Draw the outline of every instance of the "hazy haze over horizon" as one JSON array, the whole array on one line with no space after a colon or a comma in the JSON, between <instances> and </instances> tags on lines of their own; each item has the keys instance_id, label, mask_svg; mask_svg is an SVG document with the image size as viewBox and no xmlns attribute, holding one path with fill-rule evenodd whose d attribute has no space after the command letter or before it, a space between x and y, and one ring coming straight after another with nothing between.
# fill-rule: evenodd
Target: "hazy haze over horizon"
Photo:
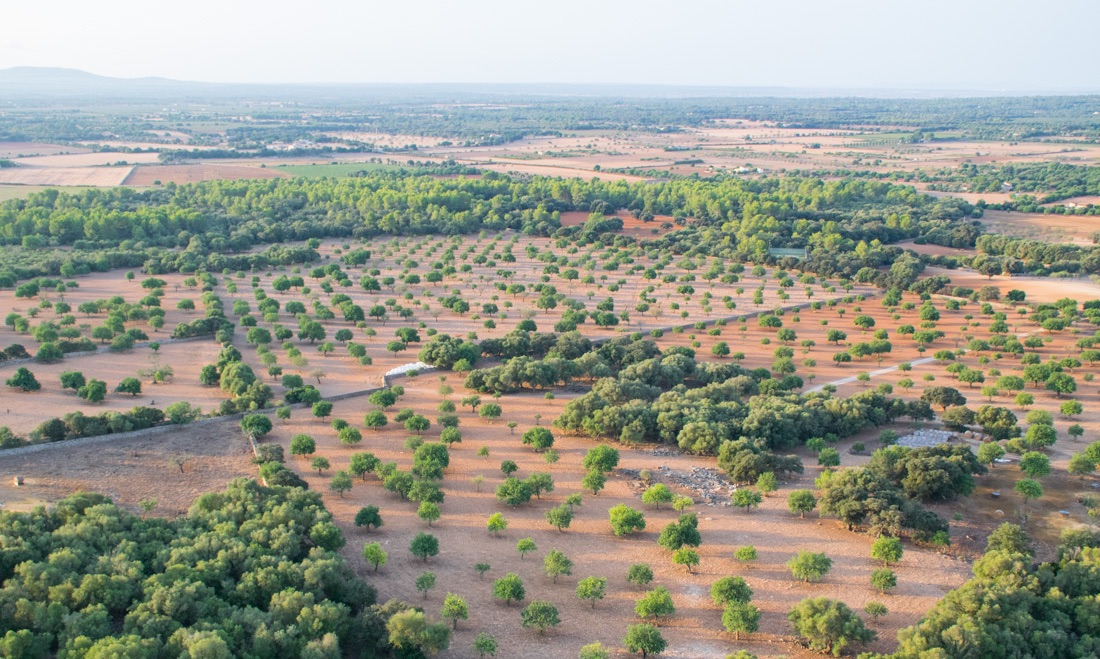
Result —
<instances>
[{"instance_id":1,"label":"hazy haze over horizon","mask_svg":"<svg viewBox=\"0 0 1100 659\"><path fill-rule=\"evenodd\" d=\"M301 83L597 83L857 89L880 88L998 90L1027 92L1100 90L1100 55L1085 34L1072 34L1076 28L1100 23L1100 3L1083 0L1050 0L1041 4L1019 0L930 0L918 4L860 0L689 1L676 4L646 0L559 0L550 4L520 0L415 0L392 2L331 0L246 2L194 0L188 3L151 3L132 0L40 0L4 7L8 32L0 38L0 68L19 66L68 67L114 77L153 76L211 82Z\"/></svg>"}]
</instances>

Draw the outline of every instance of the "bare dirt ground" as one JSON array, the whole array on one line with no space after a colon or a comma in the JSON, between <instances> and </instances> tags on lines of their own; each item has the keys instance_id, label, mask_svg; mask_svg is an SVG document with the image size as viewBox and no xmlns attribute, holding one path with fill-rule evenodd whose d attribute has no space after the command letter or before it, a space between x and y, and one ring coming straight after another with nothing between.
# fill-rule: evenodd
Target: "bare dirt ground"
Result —
<instances>
[{"instance_id":1,"label":"bare dirt ground","mask_svg":"<svg viewBox=\"0 0 1100 659\"><path fill-rule=\"evenodd\" d=\"M954 256L961 257L973 254L973 250L947 247L938 245L928 244L917 244L911 241L903 241L896 244L906 249L912 250L918 254L923 254L939 256Z\"/></svg>"},{"instance_id":2,"label":"bare dirt ground","mask_svg":"<svg viewBox=\"0 0 1100 659\"><path fill-rule=\"evenodd\" d=\"M134 512L139 512L138 503L145 499L155 499L158 503L152 514L167 517L184 514L198 495L209 491L222 490L228 481L239 476L255 476L250 446L232 422L195 429L187 427L147 438L136 438L86 445L59 445L47 451L25 455L16 455L0 452L0 502L5 510L29 510L39 505L46 505L78 491L90 491L102 493ZM15 476L25 477L24 486L16 487L12 481ZM182 470L174 461L177 457L183 461Z\"/></svg>"},{"instance_id":3,"label":"bare dirt ground","mask_svg":"<svg viewBox=\"0 0 1100 659\"><path fill-rule=\"evenodd\" d=\"M784 615L795 602L812 594L839 598L859 610L869 599L882 600L892 612L875 625L881 637L869 649L889 652L897 629L912 624L950 589L968 577L968 564L951 556L971 557L984 548L984 536L1000 523L1029 513L1028 529L1047 549L1062 529L1089 521L1077 499L1092 484L1063 475L1069 456L1100 434L1100 392L1076 373L1084 415L1066 420L1058 412L1062 400L1030 386L1037 408L1053 412L1061 440L1049 452L1058 474L1043 480L1046 494L1025 508L1010 485L1020 476L1017 466L999 465L970 498L940 507L948 519L958 510L963 518L953 522L950 556L907 545L896 594L877 596L866 584L875 566L868 556L871 538L849 533L830 520L798 519L785 510L789 489L811 487L818 468L809 452L800 454L808 471L767 499L759 512L744 513L728 507L696 505L703 537L698 575L687 575L656 544L657 533L676 516L671 510L647 511L647 530L639 536L622 540L609 532L607 510L620 501L641 509L638 492L621 474L598 497L586 496L571 528L557 533L543 519L546 510L580 488L582 454L595 442L583 437L558 436L556 448L562 459L554 466L520 443L521 434L536 423L547 425L582 387L557 392L551 400L536 392L502 396L499 422L489 422L459 407L463 441L453 449L442 519L430 530L415 516L415 508L383 490L376 479L359 480L343 499L327 490L332 470L346 468L351 452L368 449L384 460L411 466L411 452L403 447L407 433L392 421L395 409L411 408L433 420L427 438L435 439L440 377L456 390L449 398L457 404L466 393L459 375L430 373L401 380L408 393L389 414L392 423L379 432L364 430L362 444L344 447L328 423L298 409L265 440L286 445L298 432L318 439L318 454L330 460L324 475L311 471L307 459L287 461L324 496L350 541L345 553L386 599L395 595L422 604L432 615L448 590L470 600L472 619L460 625L450 657L467 657L473 636L485 629L497 635L504 654L575 657L578 647L595 639L617 648L627 624L634 622L633 602L641 594L625 582L626 567L635 561L653 564L658 582L672 591L678 614L661 626L675 657L718 657L742 647L762 656L811 656L793 642ZM708 282L700 277L710 263L671 263L661 272L679 278L695 275L694 293L676 292L685 282L644 279L624 267L608 272L601 267L606 251L583 248L572 254L551 241L508 233L468 237L457 243L458 264L472 265L440 284L402 283L408 259L429 264L453 243L447 237L376 239L365 243L373 256L366 266L342 266L354 283L371 269L395 278L394 284L369 292L335 286L364 309L393 300L416 310L413 319L368 320L362 328L341 319L325 322L329 341L337 329L352 329L353 340L367 348L370 366L360 365L339 345L326 357L316 350L318 344L292 339L309 363L293 366L277 343L272 348L285 372L308 376L320 369L320 382L314 381L326 396L374 387L383 372L414 360L430 328L456 336L502 337L523 317L549 331L563 309L535 310L533 294L509 294L495 288L503 280L530 286L541 280L546 264L527 254L527 247L548 251L576 262L580 277L593 273L597 283L550 274L549 284L590 308L607 297L630 318L615 328L581 327L582 334L597 338L720 317L734 317L726 326L668 332L657 339L662 348L691 346L699 359L717 359L710 350L724 340L733 352L744 352L743 366L770 368L778 343L774 329L762 329L754 318L741 323L736 316L812 301L839 300L846 292L829 290L819 281L795 284L782 301L775 271L740 274L738 283ZM89 483L129 504L150 496L163 499L159 514L185 509L191 495L224 486L224 481L240 472L255 473L235 452L236 424L228 423L217 434L201 428L193 440L215 454L209 460L209 478L176 489L167 465L177 452L201 452L168 441L187 428L129 450L130 443L104 444L69 454L63 444L49 455L66 455L63 465L82 465L63 479L56 462L27 456L7 465L0 452L0 485L17 471L29 480L24 489L0 488L12 506L53 500ZM919 325L915 308L897 310L894 319L875 297L783 314L784 327L794 329L797 373L811 387L926 356L911 339L895 334L901 324ZM98 355L33 369L48 390L38 394L0 393L42 419L78 408L73 395L57 392L55 371L79 366L90 377L119 378L140 366L148 349L136 351L131 356ZM280 274L295 274L295 268L220 276L217 290L228 312L241 299L255 309L249 278L282 304L278 323L294 328L286 302L301 301L308 307L331 296L308 274L314 265L298 269L309 288L275 292L271 281ZM741 574L755 591L754 602L765 612L759 634L737 643L720 631L720 610L709 601L709 586L720 575ZM491 601L491 580L513 570L525 579L529 600L548 598L558 606L564 624L542 638L519 627L519 609ZM493 495L504 458L518 462L521 477L534 471L550 471L557 488L531 505L513 510L500 506ZM958 386L972 407L985 403L979 389L957 384L937 361L872 377L871 387L884 383L894 386L894 395L917 397L932 382ZM162 405L170 386L189 398L221 392L196 386L198 367L214 359L212 342L166 345L160 350L175 367L175 348L190 358L177 367L177 384L146 389ZM861 313L877 319L874 330L887 330L894 349L880 361L872 357L840 366L831 360L846 347L827 343L828 329L847 332L847 343L871 339L853 323ZM971 338L988 336L988 319L972 303L948 312L938 299L942 317L936 326L947 334L928 350L957 349ZM135 300L141 294L140 279L128 283L119 272L79 278L80 288L65 295L74 308L81 300L119 295ZM824 584L798 585L790 577L784 562L799 549L824 551L836 562ZM621 468L684 471L696 466L714 467L715 459L623 449ZM994 277L994 285L1027 290L1029 302L1079 295L1065 288L1069 281ZM576 580L595 574L609 579L608 597L592 612L574 598ZM168 325L195 317L174 309L180 298L199 298L183 285L181 275L164 276ZM555 584L541 573L545 551L557 547L575 561L574 575ZM409 540L423 529L439 536L443 552L425 565L408 554ZM1044 359L1076 354L1074 331L1091 332L1086 326L1050 335L1051 341L1038 351ZM394 355L385 349L395 329L424 323L420 343ZM368 534L353 527L354 515L361 505L379 505L385 527ZM1018 374L1023 366L1009 357L970 353L964 363ZM358 556L364 542L381 541L390 562L375 576ZM337 402L333 415L358 426L371 407L363 397ZM842 467L866 463L867 457L849 451L858 440L873 449L878 429L841 442ZM736 546L756 545L761 559L752 568L736 565L731 556ZM457 290L472 306L467 314L441 309L437 299ZM439 585L423 600L412 584L422 570L434 570ZM485 531L485 518L503 511L511 526L499 539ZM320 249L325 262L334 262L353 244L329 240ZM244 344L242 328L235 341L247 361L261 375L265 370L255 349ZM1038 330L1012 309L1007 310L1012 331L1022 335ZM540 548L532 557L520 560L515 541L530 535ZM988 281L963 272L943 271L958 284L977 288ZM0 315L36 304L0 294ZM638 297L651 284L656 311L636 312ZM1069 441L1065 429L1079 422L1087 431L1081 443ZM30 338L0 328L0 345ZM855 381L839 386L839 395L850 395L865 386ZM488 562L493 570L480 581L471 566ZM107 405L131 406L130 398L112 394ZM634 254L632 267L653 265L644 253ZM1006 393L995 402L1023 415ZM514 261L505 261L504 248L514 239ZM752 292L763 285L763 304L752 303ZM276 381L263 377L280 397L283 388ZM481 491L470 480L478 474L486 479ZM915 385L905 390L898 383L908 377ZM872 294L859 286L846 295ZM476 455L479 446L488 446L490 456ZM736 305L730 310L721 302L725 295ZM483 304L498 304L497 312L482 309Z\"/></svg>"},{"instance_id":4,"label":"bare dirt ground","mask_svg":"<svg viewBox=\"0 0 1100 659\"><path fill-rule=\"evenodd\" d=\"M911 185L919 190L935 197L954 197L963 199L971 204L975 204L982 201L992 204L997 204L1011 201L1015 195L1011 193L1003 192L957 192L953 191L949 192L929 189L927 184L916 182Z\"/></svg>"},{"instance_id":5,"label":"bare dirt ground","mask_svg":"<svg viewBox=\"0 0 1100 659\"><path fill-rule=\"evenodd\" d=\"M0 142L0 158L16 158L64 154L73 154L88 153L88 149L47 143L27 142Z\"/></svg>"},{"instance_id":6,"label":"bare dirt ground","mask_svg":"<svg viewBox=\"0 0 1100 659\"><path fill-rule=\"evenodd\" d=\"M877 625L883 640L870 649L889 650L895 629L915 622L920 614L966 577L968 566L935 553L911 548L899 569L903 586L885 599L866 586L875 564L868 559L871 538L849 533L828 520L795 519L786 509L785 498L788 489L812 486L814 468L767 499L760 510L747 514L733 508L696 506L703 538L702 562L695 575L686 575L655 542L661 528L677 517L672 509L646 510L646 532L629 538L615 538L607 525L607 509L621 502L642 509L639 493L628 480L616 475L597 497L587 493L570 529L561 534L543 521L544 512L580 488L581 460L592 440L559 435L554 447L562 457L556 465L546 465L539 455L520 444L520 434L534 424L534 414L542 414L544 425L571 396L562 393L553 401L530 394L502 397L503 417L493 424L460 409L462 442L455 446L443 485L447 495L441 520L430 529L415 516L415 506L384 491L374 476L358 482L344 499L326 492L326 502L350 537L345 554L384 596L398 596L436 612L446 592L457 592L470 602L471 620L461 623L451 650L440 656L467 657L475 633L486 629L498 637L504 654L537 652L548 657L573 657L581 645L596 640L617 648L627 624L634 622L633 605L642 592L624 581L629 564L649 562L657 575L655 583L671 589L678 614L661 626L669 645L668 657L715 657L743 648L763 656L811 657L790 638L785 614L799 600L810 595L837 597L860 609L867 601L883 599L892 612ZM286 447L293 434L308 433L318 441L318 453L332 461L332 469L345 469L351 452L366 450L409 469L412 454L401 446L406 432L391 425L379 432L366 431L359 447L341 446L331 428L297 411L290 422L277 428L274 439ZM720 609L709 600L709 585L721 576L743 575L755 591L754 601L764 612L760 633L737 643L720 631ZM527 588L527 600L548 599L559 608L563 624L543 638L518 626L520 606L507 607L491 599L491 580L511 571L520 574ZM535 470L550 472L556 489L530 505L513 510L496 502L492 492L503 477L497 466L506 458L517 462L521 478ZM793 582L784 564L799 548L826 552L834 561L834 570L823 584L807 586ZM714 467L714 458L652 455L648 450L623 450L620 468L657 470L661 466L687 472L694 466ZM407 394L397 405L434 417L439 381L434 373L403 381ZM573 596L577 580L591 575L608 577L608 597L591 610ZM556 547L576 562L574 574L555 583L542 574L541 556ZM439 537L442 553L425 564L407 552L412 537L423 530ZM383 528L366 534L349 523L358 508L371 503L382 508ZM389 563L376 574L358 557L363 543L379 541L389 554ZM363 398L337 403L333 416L357 423L371 407ZM311 486L324 491L329 473L310 472L308 459L290 460ZM412 585L417 575L426 570L437 572L438 584L425 601ZM737 546L755 545L761 558L751 569L736 564L731 555ZM494 538L484 529L487 516L501 511L510 522L507 530ZM514 549L517 540L532 536L539 550L524 560ZM477 562L489 562L493 569L480 581L472 567ZM479 474L485 479L480 492L470 479ZM520 424L512 435L504 425L509 420ZM476 455L481 445L489 448L488 458ZM450 399L458 401L464 392L460 387ZM447 381L457 385L462 381L452 374ZM430 440L438 435L434 428L426 434Z\"/></svg>"},{"instance_id":7,"label":"bare dirt ground","mask_svg":"<svg viewBox=\"0 0 1100 659\"><path fill-rule=\"evenodd\" d=\"M21 167L0 169L0 184L44 185L49 186L79 186L114 187L122 185L132 170L133 166L117 166L115 167Z\"/></svg>"},{"instance_id":8,"label":"bare dirt ground","mask_svg":"<svg viewBox=\"0 0 1100 659\"><path fill-rule=\"evenodd\" d=\"M164 344L159 351L159 363L173 367L175 375L169 383L153 385L149 378L143 378L142 392L137 397L112 391L122 379L137 376L139 370L149 368L154 355L148 347L139 347L128 353L111 353L68 357L56 364L26 364L43 386L38 392L25 393L8 387L0 387L0 426L8 426L18 434L25 435L46 419L75 411L90 415L111 411L124 412L136 406L158 407L162 409L175 402L186 401L208 412L217 407L227 396L218 387L207 387L199 384L199 372L203 365L214 361L220 347L212 341ZM69 390L62 389L59 378L61 373L70 370L83 372L86 378L100 379L107 383L109 394L103 402L91 405ZM7 379L17 367L0 364L0 378Z\"/></svg>"},{"instance_id":9,"label":"bare dirt ground","mask_svg":"<svg viewBox=\"0 0 1100 659\"><path fill-rule=\"evenodd\" d=\"M998 275L991 278L971 270L928 267L923 273L929 276L942 275L951 279L952 285L972 288L976 290L984 286L995 286L1003 294L1012 289L1021 290L1028 294L1028 301L1053 301L1066 297L1071 297L1082 300L1100 299L1100 286L1088 278L1057 278L1047 277Z\"/></svg>"},{"instance_id":10,"label":"bare dirt ground","mask_svg":"<svg viewBox=\"0 0 1100 659\"><path fill-rule=\"evenodd\" d=\"M980 222L986 227L987 232L1051 242L1062 242L1089 245L1093 244L1092 236L1100 231L1100 216L1078 215L1066 215L1035 213L1021 213L1009 211L986 211Z\"/></svg>"},{"instance_id":11,"label":"bare dirt ground","mask_svg":"<svg viewBox=\"0 0 1100 659\"><path fill-rule=\"evenodd\" d=\"M623 228L619 233L623 235L641 239L651 239L677 229L674 225L671 229L660 228L663 223L672 223L674 219L672 216L656 216L649 222L644 222L632 216L629 211L621 210L613 215L623 220ZM561 213L560 219L562 226L578 226L584 224L587 220L590 214L583 211L569 211Z\"/></svg>"},{"instance_id":12,"label":"bare dirt ground","mask_svg":"<svg viewBox=\"0 0 1100 659\"><path fill-rule=\"evenodd\" d=\"M1084 196L1072 197L1043 205L1046 206L1056 206L1060 205L1075 206L1100 205L1100 196L1094 196Z\"/></svg>"},{"instance_id":13,"label":"bare dirt ground","mask_svg":"<svg viewBox=\"0 0 1100 659\"><path fill-rule=\"evenodd\" d=\"M154 353L147 347L138 347L127 353L75 354L55 364L27 364L42 385L42 391L25 394L6 387L0 388L0 425L22 433L30 430L46 419L76 410L89 414L110 410L125 411L136 405L164 407L181 399L200 405L207 410L217 406L226 395L217 388L198 385L198 373L202 366L212 361L220 347L210 340L179 343L164 342L159 351L159 363L173 367L176 375L170 383L154 385L146 378L143 382L143 393L137 397L114 393L113 389L124 377L137 377L137 371L151 367ZM64 295L43 291L33 300L17 299L9 290L0 295L0 317L15 313L25 317L44 300L51 302L63 301L71 305L78 329L88 338L92 328L103 323L106 312L86 316L77 310L81 303L118 296L134 304L148 293L140 284L144 276L128 281L121 270L76 278L80 287L67 291ZM166 325L158 332L143 321L126 324L145 332L151 341L166 341L177 324L201 317L201 311L183 311L176 308L183 299L190 299L201 309L200 293L182 284L187 275L167 274L160 277L167 283L161 303L165 311ZM89 405L69 391L61 391L58 375L65 370L79 370L87 377L105 381L110 391L106 400L98 405ZM33 356L37 351L37 344L29 334L18 334L11 326L0 326L0 346L22 344ZM31 325L46 321L57 321L61 318L50 309L42 310ZM0 379L7 379L17 366L0 362Z\"/></svg>"},{"instance_id":14,"label":"bare dirt ground","mask_svg":"<svg viewBox=\"0 0 1100 659\"><path fill-rule=\"evenodd\" d=\"M260 179L280 178L289 176L285 173L257 166L232 164L202 163L200 164L172 165L143 165L134 168L121 184L129 186L148 186L155 185L157 181L164 183L174 182L180 184L212 180Z\"/></svg>"},{"instance_id":15,"label":"bare dirt ground","mask_svg":"<svg viewBox=\"0 0 1100 659\"><path fill-rule=\"evenodd\" d=\"M154 153L93 152L89 153L37 156L21 158L17 161L18 165L30 167L94 167L111 165L120 161L130 164L158 162L158 154Z\"/></svg>"}]
</instances>

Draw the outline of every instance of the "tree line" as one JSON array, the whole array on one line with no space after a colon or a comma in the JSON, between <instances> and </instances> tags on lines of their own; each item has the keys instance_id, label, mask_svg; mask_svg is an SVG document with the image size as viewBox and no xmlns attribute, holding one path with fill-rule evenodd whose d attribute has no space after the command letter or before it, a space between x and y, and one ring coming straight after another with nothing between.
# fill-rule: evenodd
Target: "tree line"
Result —
<instances>
[{"instance_id":1,"label":"tree line","mask_svg":"<svg viewBox=\"0 0 1100 659\"><path fill-rule=\"evenodd\" d=\"M607 240L600 223L569 229L560 227L560 212L582 210L609 216L622 209L641 216L672 215L691 226L651 242L676 253L709 254L737 260L771 261L769 247L808 248L807 268L829 276L850 276L860 268L890 265L904 251L888 243L954 230L972 209L962 200L936 200L909 187L864 180L825 181L805 178L718 179L677 179L653 184L539 177L511 178L488 171L479 178L442 179L414 171L374 172L353 178L308 180L216 181L138 191L126 188L64 193L52 189L0 204L0 244L25 246L25 250L5 250L11 257L0 270L0 281L68 272L66 276L121 267L143 267L148 271L243 269L316 260L310 249L283 245L259 254L247 253L253 246L331 237L369 237L377 235L467 234L485 230L514 229L528 234L574 236L583 243ZM60 252L51 246L73 246L75 250Z\"/></svg>"}]
</instances>

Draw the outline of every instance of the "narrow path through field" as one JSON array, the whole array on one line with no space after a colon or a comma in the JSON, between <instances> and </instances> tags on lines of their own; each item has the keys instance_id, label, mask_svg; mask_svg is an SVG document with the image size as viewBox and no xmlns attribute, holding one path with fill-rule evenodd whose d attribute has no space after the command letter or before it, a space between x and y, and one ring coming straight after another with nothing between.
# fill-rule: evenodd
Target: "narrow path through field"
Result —
<instances>
[{"instance_id":1,"label":"narrow path through field","mask_svg":"<svg viewBox=\"0 0 1100 659\"><path fill-rule=\"evenodd\" d=\"M838 379L830 382L823 383L807 389L804 393L815 393L821 391L825 386L830 385L838 386L851 383L857 380L858 375ZM898 369L898 364L892 366L868 372L870 377L879 376L894 371ZM934 357L926 357L908 362L912 366L920 365L936 361ZM1038 334L1041 330L1034 330L1036 331L1015 334L1016 338L1022 340L1034 334Z\"/></svg>"},{"instance_id":2,"label":"narrow path through field","mask_svg":"<svg viewBox=\"0 0 1100 659\"><path fill-rule=\"evenodd\" d=\"M838 386L850 383L856 381L858 376L851 376L820 384L809 389L804 393L813 393L821 391L825 386L830 385ZM879 369L868 373L872 377L885 374L899 369L897 364L889 367ZM933 357L927 357L909 362L907 362L914 366L936 361Z\"/></svg>"}]
</instances>

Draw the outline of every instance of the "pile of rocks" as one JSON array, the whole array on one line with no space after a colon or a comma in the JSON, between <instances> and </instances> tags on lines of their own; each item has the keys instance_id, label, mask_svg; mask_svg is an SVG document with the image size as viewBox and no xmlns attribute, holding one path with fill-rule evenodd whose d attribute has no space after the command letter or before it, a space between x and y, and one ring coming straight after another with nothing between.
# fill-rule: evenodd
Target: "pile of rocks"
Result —
<instances>
[{"instance_id":1,"label":"pile of rocks","mask_svg":"<svg viewBox=\"0 0 1100 659\"><path fill-rule=\"evenodd\" d=\"M692 467L690 472L671 469L666 466L659 466L653 477L654 482L659 481L671 486L677 486L692 491L696 502L709 506L730 506L730 494L736 489L719 470L700 467ZM630 486L637 492L644 491L647 485L641 478L639 470L620 469L619 472L630 481Z\"/></svg>"},{"instance_id":2,"label":"pile of rocks","mask_svg":"<svg viewBox=\"0 0 1100 659\"><path fill-rule=\"evenodd\" d=\"M955 433L950 431L933 429L920 429L911 434L898 439L897 445L911 448L930 447L939 445L950 441L955 437Z\"/></svg>"}]
</instances>

